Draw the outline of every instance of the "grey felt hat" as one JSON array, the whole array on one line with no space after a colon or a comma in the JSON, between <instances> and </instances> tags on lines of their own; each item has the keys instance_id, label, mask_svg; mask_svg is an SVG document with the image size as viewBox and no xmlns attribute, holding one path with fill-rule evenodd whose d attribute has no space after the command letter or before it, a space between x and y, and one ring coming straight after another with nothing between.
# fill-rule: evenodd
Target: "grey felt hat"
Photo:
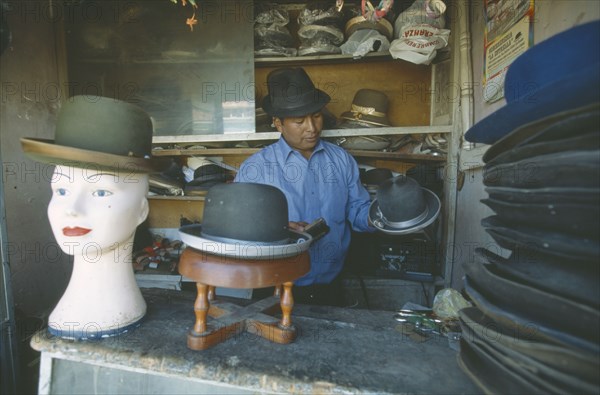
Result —
<instances>
[{"instance_id":1,"label":"grey felt hat","mask_svg":"<svg viewBox=\"0 0 600 395\"><path fill-rule=\"evenodd\" d=\"M132 104L112 98L95 96L76 96L68 99L63 105L58 116L54 140L34 138L22 138L21 142L24 153L36 161L54 164L60 164L78 167L140 173L149 173L160 172L168 168L171 163L167 158L152 158L152 141L153 129L150 117L144 110Z\"/></svg>"}]
</instances>

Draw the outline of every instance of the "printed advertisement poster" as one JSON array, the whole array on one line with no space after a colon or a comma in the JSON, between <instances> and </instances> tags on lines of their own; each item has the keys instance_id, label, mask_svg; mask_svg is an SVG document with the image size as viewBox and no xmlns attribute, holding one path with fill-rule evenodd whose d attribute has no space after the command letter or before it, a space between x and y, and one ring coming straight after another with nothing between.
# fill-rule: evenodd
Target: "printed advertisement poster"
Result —
<instances>
[{"instance_id":1,"label":"printed advertisement poster","mask_svg":"<svg viewBox=\"0 0 600 395\"><path fill-rule=\"evenodd\" d=\"M513 61L533 44L533 28L534 0L484 0L485 23L484 56L484 101L489 102L494 102L504 97L504 80L507 69Z\"/></svg>"}]
</instances>

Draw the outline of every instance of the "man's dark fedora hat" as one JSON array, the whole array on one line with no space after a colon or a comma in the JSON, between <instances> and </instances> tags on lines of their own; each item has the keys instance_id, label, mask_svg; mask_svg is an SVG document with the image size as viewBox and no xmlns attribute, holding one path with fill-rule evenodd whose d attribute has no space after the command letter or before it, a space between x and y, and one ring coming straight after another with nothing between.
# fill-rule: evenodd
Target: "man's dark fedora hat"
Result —
<instances>
[{"instance_id":1,"label":"man's dark fedora hat","mask_svg":"<svg viewBox=\"0 0 600 395\"><path fill-rule=\"evenodd\" d=\"M383 92L371 89L360 89L354 96L350 111L344 112L340 117L343 119L363 122L379 126L390 126L391 124L388 118L387 114L389 106L389 99Z\"/></svg>"},{"instance_id":2,"label":"man's dark fedora hat","mask_svg":"<svg viewBox=\"0 0 600 395\"><path fill-rule=\"evenodd\" d=\"M268 95L264 97L262 105L265 112L274 117L288 117L303 116L320 111L331 99L329 95L321 90L316 88L305 70L301 68L283 68L272 71L267 77Z\"/></svg>"},{"instance_id":3,"label":"man's dark fedora hat","mask_svg":"<svg viewBox=\"0 0 600 395\"><path fill-rule=\"evenodd\" d=\"M476 124L466 132L465 137L467 141L492 144L520 126L556 113L580 107L600 101L600 53L597 49L600 45L600 20L577 26L555 35L531 48L518 57L509 67L506 76L504 86L506 105Z\"/></svg>"},{"instance_id":4,"label":"man's dark fedora hat","mask_svg":"<svg viewBox=\"0 0 600 395\"><path fill-rule=\"evenodd\" d=\"M22 149L29 157L40 162L86 168L141 173L151 173L165 171L171 163L167 158L152 158L152 140L153 130L151 118L144 110L132 104L112 98L95 96L73 96L63 104L58 116L54 140L33 138L21 138Z\"/></svg>"},{"instance_id":5,"label":"man's dark fedora hat","mask_svg":"<svg viewBox=\"0 0 600 395\"><path fill-rule=\"evenodd\" d=\"M417 181L404 175L400 175L386 180L380 184L376 194L376 198L372 201L369 211L369 219L374 226L381 231L388 234L404 234L416 232L432 224L439 215L441 204L440 199L431 191L420 186Z\"/></svg>"}]
</instances>

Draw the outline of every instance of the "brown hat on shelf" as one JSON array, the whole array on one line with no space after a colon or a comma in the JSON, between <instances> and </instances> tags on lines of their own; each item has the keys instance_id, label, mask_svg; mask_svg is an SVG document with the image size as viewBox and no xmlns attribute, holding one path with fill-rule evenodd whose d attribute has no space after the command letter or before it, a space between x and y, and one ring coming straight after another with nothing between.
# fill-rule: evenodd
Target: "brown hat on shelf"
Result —
<instances>
[{"instance_id":1,"label":"brown hat on shelf","mask_svg":"<svg viewBox=\"0 0 600 395\"><path fill-rule=\"evenodd\" d=\"M366 19L364 16L360 15L349 19L345 26L345 34L347 39L355 32L359 30L368 29L373 29L377 31L391 40L393 35L393 27L391 23L384 18L379 19L377 22Z\"/></svg>"},{"instance_id":2,"label":"brown hat on shelf","mask_svg":"<svg viewBox=\"0 0 600 395\"><path fill-rule=\"evenodd\" d=\"M339 117L346 120L357 121L379 126L392 126L387 116L387 114L389 103L388 97L382 92L371 89L361 89L355 94L350 111L345 112Z\"/></svg>"}]
</instances>

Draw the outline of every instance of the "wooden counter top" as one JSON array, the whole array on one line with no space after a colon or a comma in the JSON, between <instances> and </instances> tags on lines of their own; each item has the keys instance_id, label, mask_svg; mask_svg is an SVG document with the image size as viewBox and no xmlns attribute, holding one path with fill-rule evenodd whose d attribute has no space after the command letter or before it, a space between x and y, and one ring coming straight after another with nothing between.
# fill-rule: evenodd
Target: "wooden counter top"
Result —
<instances>
[{"instance_id":1,"label":"wooden counter top","mask_svg":"<svg viewBox=\"0 0 600 395\"><path fill-rule=\"evenodd\" d=\"M457 352L449 348L446 337L433 337L421 344L409 338L389 312L315 306L295 305L293 312L293 323L299 328L296 342L286 345L277 344L245 332L208 350L192 351L186 347L186 334L194 322L193 306L194 294L190 292L150 289L144 289L143 293L148 305L147 315L140 327L123 335L98 341L73 341L56 338L44 331L39 332L31 339L31 346L42 353L42 370L51 369L46 383L41 371L41 392L132 393L143 391L158 393L160 377L170 380L166 391L173 393L214 393L218 387L224 393L421 393L478 393L477 388L459 368L456 360ZM59 369L61 363L69 365L70 369ZM93 379L94 391L89 390Z\"/></svg>"}]
</instances>

